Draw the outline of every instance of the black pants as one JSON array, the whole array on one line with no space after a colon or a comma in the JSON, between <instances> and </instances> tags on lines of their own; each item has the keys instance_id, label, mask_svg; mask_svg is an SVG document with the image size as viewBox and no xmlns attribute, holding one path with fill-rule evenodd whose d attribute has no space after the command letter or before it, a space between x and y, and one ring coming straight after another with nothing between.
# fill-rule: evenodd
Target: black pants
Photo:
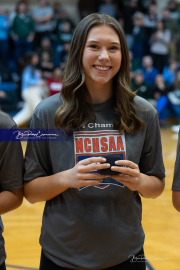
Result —
<instances>
[{"instance_id":1,"label":"black pants","mask_svg":"<svg viewBox=\"0 0 180 270\"><path fill-rule=\"evenodd\" d=\"M0 270L6 270L6 267L4 262L0 267Z\"/></svg>"},{"instance_id":2,"label":"black pants","mask_svg":"<svg viewBox=\"0 0 180 270\"><path fill-rule=\"evenodd\" d=\"M128 259L128 260L118 265L108 268L105 269L107 270L142 270L146 270L146 264L144 260L143 259L141 260L140 258L144 258L144 253L143 248L139 253L134 256L133 262L132 263L132 259ZM46 258L43 252L43 250L41 254L41 259L40 266L39 270L67 270L67 268L64 268L57 265L53 263L53 262ZM137 256L139 259L140 260L137 260Z\"/></svg>"}]
</instances>

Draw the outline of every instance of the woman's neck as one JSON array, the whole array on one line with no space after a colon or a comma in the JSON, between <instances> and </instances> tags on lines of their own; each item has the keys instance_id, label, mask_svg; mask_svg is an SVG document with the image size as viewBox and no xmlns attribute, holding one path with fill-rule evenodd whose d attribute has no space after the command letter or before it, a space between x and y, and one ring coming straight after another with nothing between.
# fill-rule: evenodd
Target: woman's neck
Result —
<instances>
[{"instance_id":1,"label":"woman's neck","mask_svg":"<svg viewBox=\"0 0 180 270\"><path fill-rule=\"evenodd\" d=\"M107 100L112 97L112 90L108 89L107 90L105 86L100 87L96 88L90 87L92 88L87 88L91 98L91 102L94 104L98 103L102 103L106 101Z\"/></svg>"}]
</instances>

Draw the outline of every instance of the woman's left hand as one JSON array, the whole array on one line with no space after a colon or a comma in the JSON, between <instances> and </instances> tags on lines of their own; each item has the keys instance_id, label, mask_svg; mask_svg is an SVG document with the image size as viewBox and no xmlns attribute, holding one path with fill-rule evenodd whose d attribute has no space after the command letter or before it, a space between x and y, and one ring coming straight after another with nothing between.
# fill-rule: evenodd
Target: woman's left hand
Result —
<instances>
[{"instance_id":1,"label":"woman's left hand","mask_svg":"<svg viewBox=\"0 0 180 270\"><path fill-rule=\"evenodd\" d=\"M128 187L131 191L135 191L140 189L142 183L142 179L140 171L138 165L128 160L119 160L115 162L117 166L112 166L111 169L112 171L116 171L120 173L119 175L109 175L109 177L114 179L115 180Z\"/></svg>"}]
</instances>

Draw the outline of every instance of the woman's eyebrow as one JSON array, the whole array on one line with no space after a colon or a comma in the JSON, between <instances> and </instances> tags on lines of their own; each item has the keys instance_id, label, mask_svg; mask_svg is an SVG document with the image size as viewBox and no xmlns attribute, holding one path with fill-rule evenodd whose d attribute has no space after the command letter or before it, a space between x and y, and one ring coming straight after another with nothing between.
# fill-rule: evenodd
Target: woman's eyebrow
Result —
<instances>
[{"instance_id":1,"label":"woman's eyebrow","mask_svg":"<svg viewBox=\"0 0 180 270\"><path fill-rule=\"evenodd\" d=\"M93 43L91 42L97 43L101 43L99 41L95 40L88 40L87 43ZM120 45L120 43L118 42L110 42L108 43L113 44Z\"/></svg>"},{"instance_id":2,"label":"woman's eyebrow","mask_svg":"<svg viewBox=\"0 0 180 270\"><path fill-rule=\"evenodd\" d=\"M97 43L101 43L95 40L88 40L87 43L96 42Z\"/></svg>"}]
</instances>

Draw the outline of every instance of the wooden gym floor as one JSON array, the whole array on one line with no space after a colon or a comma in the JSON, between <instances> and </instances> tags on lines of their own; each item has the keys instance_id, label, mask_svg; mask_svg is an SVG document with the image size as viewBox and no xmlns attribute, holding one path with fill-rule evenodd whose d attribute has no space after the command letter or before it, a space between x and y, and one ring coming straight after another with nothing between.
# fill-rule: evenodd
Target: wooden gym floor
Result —
<instances>
[{"instance_id":1,"label":"wooden gym floor","mask_svg":"<svg viewBox=\"0 0 180 270\"><path fill-rule=\"evenodd\" d=\"M145 254L149 262L148 269L155 270L180 270L180 214L172 207L172 195L171 188L173 176L174 165L176 154L177 139L178 135L169 129L161 129L162 138L164 162L166 170L166 185L164 193L157 199L142 199L143 209L143 225L146 236L145 241ZM18 269L24 269L28 270L33 269L38 269L41 249L39 243L39 239L44 203L37 203L33 205L30 204L24 199L22 206L18 209L2 216L5 229L4 234L7 257L6 263L7 265L7 270ZM26 143L23 141L23 149L25 152Z\"/></svg>"}]
</instances>

